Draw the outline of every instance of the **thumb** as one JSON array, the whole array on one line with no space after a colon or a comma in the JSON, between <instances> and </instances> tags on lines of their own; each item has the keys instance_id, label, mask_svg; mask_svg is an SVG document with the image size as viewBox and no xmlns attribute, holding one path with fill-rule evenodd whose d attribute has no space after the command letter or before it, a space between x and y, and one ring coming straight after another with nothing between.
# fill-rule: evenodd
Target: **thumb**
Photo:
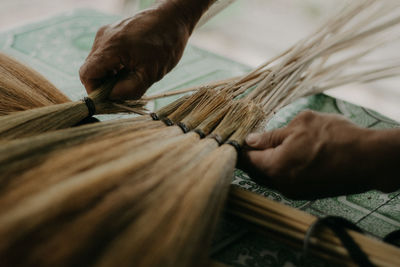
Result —
<instances>
[{"instance_id":1,"label":"thumb","mask_svg":"<svg viewBox=\"0 0 400 267\"><path fill-rule=\"evenodd\" d=\"M84 85L88 93L92 92L102 85L107 78L114 77L123 67L118 56L108 55L103 54L101 55L94 53L95 54L90 54L84 63L80 68L79 73L82 84Z\"/></svg>"},{"instance_id":2,"label":"thumb","mask_svg":"<svg viewBox=\"0 0 400 267\"><path fill-rule=\"evenodd\" d=\"M145 78L146 76L142 74L143 72L136 70L137 71L132 71L128 73L121 78L119 80L115 85L110 95L110 98L115 100L132 99L139 99L146 91L150 85Z\"/></svg>"},{"instance_id":3,"label":"thumb","mask_svg":"<svg viewBox=\"0 0 400 267\"><path fill-rule=\"evenodd\" d=\"M247 136L245 141L248 146L255 149L264 150L270 148L274 148L280 145L283 141L288 135L287 129L285 128L275 130L271 131L262 133L252 133Z\"/></svg>"}]
</instances>

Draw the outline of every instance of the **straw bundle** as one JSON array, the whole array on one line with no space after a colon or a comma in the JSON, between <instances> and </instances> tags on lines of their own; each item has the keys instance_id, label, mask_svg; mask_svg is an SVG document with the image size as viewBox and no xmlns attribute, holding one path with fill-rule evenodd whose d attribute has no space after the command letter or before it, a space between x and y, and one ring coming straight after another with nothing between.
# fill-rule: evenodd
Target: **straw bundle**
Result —
<instances>
[{"instance_id":1,"label":"straw bundle","mask_svg":"<svg viewBox=\"0 0 400 267\"><path fill-rule=\"evenodd\" d=\"M16 111L20 111L56 104L66 103L70 100L59 91L41 75L32 69L22 64L0 52L0 115L6 115Z\"/></svg>"},{"instance_id":2,"label":"straw bundle","mask_svg":"<svg viewBox=\"0 0 400 267\"><path fill-rule=\"evenodd\" d=\"M213 174L216 170L213 165L217 164L222 172L227 169L216 160L226 153L237 157L231 146L218 150L218 143L211 139L206 139L193 146L193 142L200 139L196 133L165 139L165 142L158 142L158 150L150 149L154 144L143 144L139 152L125 151L125 156L70 177L50 186L45 184L41 193L37 193L21 199L16 197L17 204L10 202L11 206L2 212L2 219L9 219L0 223L3 237L9 241L7 246L14 243L18 248L27 243L22 240L36 240L42 226L52 222L59 227L59 221L66 213L81 211L82 217L88 217L83 225L90 226L90 230L82 227L82 220L79 215L73 217L60 234L51 233L49 241L41 244L45 247L53 245L53 251L67 251L61 255L52 254L49 265L66 263L70 260L85 260L84 255L91 255L87 250L97 249L91 245L94 239L107 244L107 240L120 236L121 241L116 242L116 249L106 253L101 262L114 262L116 257L122 262L126 262L130 259L138 260L137 256L142 254L138 249L159 248L164 258L156 258L151 254L146 257L140 257L144 266L149 266L149 261L158 266L169 259L177 261L186 266L182 252L186 246L194 250L186 252L191 260L204 244L204 240L196 241L192 232L197 229L193 225L200 221L205 211L216 212L212 207L202 207L209 202L209 198L203 198L204 203L198 203L200 198L187 198L188 189L197 194L204 194L204 190L209 188L209 183L220 183L213 175L204 177L190 176L192 172L197 170L200 164L205 172ZM168 211L173 210L174 216L180 217L181 223L173 221L175 232L164 231L171 234L164 243L157 239L162 229L171 227L161 220L154 220L154 205L165 207L166 217L171 215ZM23 262L47 264L50 257L39 256L25 257ZM171 248L171 241L178 255L171 257L165 252ZM2 250L13 265L21 258L10 259L10 253ZM169 166L171 157L179 160L177 167ZM211 196L224 198L226 194L220 194L218 188ZM102 171L112 166L114 179L110 179L110 173ZM170 197L170 192L180 193L183 199ZM30 217L34 211L36 220L19 220L26 216ZM144 239L151 243L146 247L143 240L134 242L133 238ZM178 182L182 184L181 193L174 188ZM187 210L183 210L179 208L182 201L187 204ZM223 179L227 183L220 185L227 190L230 179ZM78 236L80 243L67 242L68 237L75 241ZM121 222L117 222L115 216L122 213ZM226 158L234 168L235 161L230 158ZM39 200L46 195L53 200ZM129 233L122 230L131 224ZM160 197L167 200L157 204ZM101 224L98 228L94 226L95 221ZM160 172L159 170L166 167L168 171ZM194 204L204 209L192 208ZM187 217L193 219L191 224L187 221ZM25 225L15 224L15 219ZM59 192L51 193L50 187ZM158 226L148 227L151 222ZM78 197L84 192L85 198ZM208 235L200 235L200 240ZM141 235L136 231L142 228ZM110 153L119 152L118 148ZM22 210L17 207L26 206ZM183 235L185 228L188 233ZM21 242L16 241L22 236ZM176 230L182 234L176 235ZM49 250L43 248L43 253ZM109 224L116 224L115 228ZM98 199L100 193L103 197ZM40 246L35 245L39 251ZM153 260L159 260L156 264ZM185 181L180 179L186 177ZM150 231L151 235L146 230Z\"/></svg>"},{"instance_id":3,"label":"straw bundle","mask_svg":"<svg viewBox=\"0 0 400 267\"><path fill-rule=\"evenodd\" d=\"M20 137L29 136L48 131L70 127L95 114L105 114L125 112L132 112L140 114L144 114L144 106L146 102L142 100L134 101L128 101L118 104L108 101L107 96L112 87L112 82L108 83L100 90L98 90L83 101L72 102L42 76L36 72L4 54L0 54L0 115L5 115L0 118L0 140L13 139Z\"/></svg>"},{"instance_id":4,"label":"straw bundle","mask_svg":"<svg viewBox=\"0 0 400 267\"><path fill-rule=\"evenodd\" d=\"M310 227L317 219L315 216L309 214L282 204L275 202L247 191L232 187L229 194L228 212L246 220L254 225L258 231L265 233L269 236L273 235L278 239L296 248L301 248L307 232ZM370 261L377 266L398 266L400 262L400 250L390 245L348 229L350 235L361 248L369 257ZM316 236L311 238L311 251L317 256L324 258L342 265L354 265L348 251L342 247L341 242L330 229L321 229Z\"/></svg>"},{"instance_id":5,"label":"straw bundle","mask_svg":"<svg viewBox=\"0 0 400 267\"><path fill-rule=\"evenodd\" d=\"M369 70L343 74L346 67L357 65L362 57L378 46L372 42L382 31L400 23L400 15L393 16L394 9L372 0L354 3L311 36L247 75L210 88L206 87L189 97L185 97L153 115L153 119L162 120L168 127L159 122L143 118L136 121L118 121L69 129L52 133L53 140L44 140L44 135L12 141L3 152L13 154L0 159L0 169L5 170L17 162L24 162L26 168L11 179L2 176L0 203L0 237L4 242L0 244L0 255L8 265L88 265L107 266L132 262L136 266L201 266L218 216L226 198L238 151L246 135L257 127L260 121L269 119L280 108L300 97L322 91L340 84L356 81L367 81L399 74L398 66L373 67ZM332 57L356 45L367 45L362 49L338 59ZM31 138L37 138L43 143L11 153L20 144L27 144ZM57 145L55 139L66 140L66 131L76 136L71 138L72 146ZM41 151L50 152L42 157L36 167L32 162ZM108 127L113 124L121 126L114 133ZM23 250L29 251L23 258L17 253ZM49 249L56 252L48 256ZM87 140L92 133L94 138Z\"/></svg>"}]
</instances>

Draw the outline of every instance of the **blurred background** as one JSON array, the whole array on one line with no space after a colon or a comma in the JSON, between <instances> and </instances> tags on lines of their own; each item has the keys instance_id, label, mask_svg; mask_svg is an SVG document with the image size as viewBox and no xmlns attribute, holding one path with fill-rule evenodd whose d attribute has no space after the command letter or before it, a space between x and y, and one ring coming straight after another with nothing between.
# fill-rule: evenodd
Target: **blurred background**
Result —
<instances>
[{"instance_id":1,"label":"blurred background","mask_svg":"<svg viewBox=\"0 0 400 267\"><path fill-rule=\"evenodd\" d=\"M236 0L216 16L195 31L190 41L194 45L248 65L254 67L287 48L311 32L328 16L347 0ZM78 8L89 8L112 14L117 14L123 17L131 16L141 9L151 6L156 0L1 0L0 7L0 31L2 31ZM366 85L353 85L329 91L328 94L375 110L395 120L400 121L400 78L394 78L383 81L377 82ZM398 49L386 49L382 56L395 58Z\"/></svg>"}]
</instances>

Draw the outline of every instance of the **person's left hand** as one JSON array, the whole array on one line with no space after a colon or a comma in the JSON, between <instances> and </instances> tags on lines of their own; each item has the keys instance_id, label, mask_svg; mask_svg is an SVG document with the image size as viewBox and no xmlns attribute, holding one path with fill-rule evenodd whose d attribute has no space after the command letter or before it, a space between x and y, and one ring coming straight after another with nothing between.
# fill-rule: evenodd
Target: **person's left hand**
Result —
<instances>
[{"instance_id":1,"label":"person's left hand","mask_svg":"<svg viewBox=\"0 0 400 267\"><path fill-rule=\"evenodd\" d=\"M360 192L370 189L374 185L369 178L374 172L373 154L367 141L370 130L361 128L351 123L343 117L336 115L324 115L310 111L301 113L285 127L274 131L249 135L245 142L251 148L243 153L240 165L253 178L280 191L285 195L297 199L309 199Z\"/></svg>"}]
</instances>

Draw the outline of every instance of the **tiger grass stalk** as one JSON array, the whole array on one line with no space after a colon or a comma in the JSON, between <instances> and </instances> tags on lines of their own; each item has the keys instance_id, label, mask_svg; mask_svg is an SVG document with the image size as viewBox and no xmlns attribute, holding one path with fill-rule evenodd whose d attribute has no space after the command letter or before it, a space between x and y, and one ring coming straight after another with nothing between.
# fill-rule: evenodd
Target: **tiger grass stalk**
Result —
<instances>
[{"instance_id":1,"label":"tiger grass stalk","mask_svg":"<svg viewBox=\"0 0 400 267\"><path fill-rule=\"evenodd\" d=\"M77 175L71 175L68 179L64 179L55 184L49 185L45 185L43 191L37 192L37 191L33 194L28 197L20 199L19 197L16 197L16 200L21 199L15 205L3 211L2 218L6 218L10 219L14 216L9 214L15 212L21 207L21 212L24 213L23 211L30 213L36 208L32 207L27 207L25 203L36 203L46 205L51 203L46 201L41 201L35 202L35 196L40 199L46 195L53 188L61 187L62 184L68 183L76 177L81 177L76 181L82 184L79 186L75 185L75 189L82 189L88 181L89 178L82 178L85 174L89 174L93 175L91 179L100 179L98 177L100 173L103 173L103 179L107 178L104 176L110 177L106 180L97 181L104 186L104 182L107 181L111 182L111 180L117 180L113 182L120 181L120 177L114 173L100 171L101 169L105 170L106 166L114 166L114 170L119 173L123 173L129 168L133 172L135 169L135 172L130 174L133 180L140 174L140 170L143 170L144 173L147 173L152 170L158 172L160 168L158 167L153 167L152 164L154 164L154 157L158 157L162 155L165 156L166 151L171 151L171 153L177 149L174 147L181 147L183 142L187 139L188 146L192 146L194 140L199 139L198 134L194 133L190 134L182 135L175 137L171 138L161 138L158 140L164 140L161 142L155 142L158 148L156 153L156 149L151 149L149 148L155 144L149 143L142 145L140 150L136 150L128 149L124 152L124 157L119 157L119 159L114 159L111 162L109 158L105 160L103 164L97 162L97 167L91 169L86 171L81 169ZM175 165L176 157L166 157L170 164L165 163L165 166L175 166L174 169L183 170L191 165L195 169L193 170L191 169L182 176L178 176L174 175L174 179L176 180L168 179L165 182L172 186L176 185L177 181L182 179L186 179L186 175L190 173L194 173L195 174L199 172L195 171L198 166L202 166L202 164L197 163L193 160L189 165L186 161L183 165ZM48 214L39 214L48 211L47 207L41 207L42 212L37 213L36 212L34 216L38 221L41 216L43 220L36 223L35 226L43 224L48 220L51 220L52 217ZM161 203L166 202L166 199L170 199L176 201L174 198L170 198L167 190L161 190L162 186L158 185L156 188L160 190L160 194L164 197L156 200ZM218 143L213 139L206 138L208 139L204 142L200 142L200 146L205 142L207 144L204 149L208 148L214 150L218 147ZM195 153L189 148L188 152L184 152L182 156L183 159L189 158L191 157L187 157L187 153L193 153L193 157L197 158L198 161L202 162L202 158L198 156L203 153L208 154L205 152L200 152L195 149ZM14 234L23 235L27 235L29 231L33 231L34 225L33 227L31 223L27 226L21 228L25 228L27 232L21 231L20 226L18 227L19 229L18 233L14 232ZM146 177L147 183L151 183L158 177L155 175L150 175ZM173 127L169 127L159 131L164 133L168 130L176 129L181 132L180 128L175 126ZM128 160L129 157L133 157L141 160L142 165L132 164L135 160L132 159ZM109 151L110 155L117 153L121 153L121 148L116 146L116 149ZM66 188L60 189L59 193L52 196L61 197L61 192L65 192ZM58 171L56 172L58 173L52 176L62 177L62 172ZM7 225L11 227L15 226L17 224L15 221ZM6 233L13 233L12 229L8 229L3 232ZM72 212L72 210L68 211L64 208L59 209L63 212ZM142 158L137 151L143 151L142 154L146 159ZM70 193L77 194L76 197L81 193L74 191L69 191ZM20 223L24 223L22 222L26 220L20 218L16 220ZM188 259L193 258L192 252L187 251L188 255L192 255ZM176 255L175 260L176 262L179 258L179 262L182 259ZM236 158L236 153L234 148L232 148L233 154ZM206 235L201 234L200 236L208 236L207 240L210 238L210 234ZM5 237L11 245L14 242ZM69 155L73 157L77 153L69 153ZM171 257L170 252L164 255L170 257ZM29 217L34 215L33 214L24 214ZM58 202L54 199L50 201L53 203ZM243 123L240 121L236 120L235 124L239 123ZM196 179L202 180L201 177L196 176ZM203 246L204 241L197 244ZM80 204L75 207L81 206L85 206L82 203ZM125 146L130 147L129 144L124 143ZM147 166L151 168L144 168L143 164ZM106 191L101 191L96 193L100 194ZM235 164L235 162L232 163L232 169ZM0 225L6 225L0 221ZM93 187L98 187L96 182L96 186L92 184ZM172 141L174 138L176 139L175 143ZM19 238L14 236L14 240ZM179 242L179 237L178 240L173 242ZM153 216L153 212L149 215ZM95 145L94 148L99 146ZM88 153L88 155L92 154L93 153ZM227 120L225 123L229 123ZM113 147L116 144L112 144ZM170 144L167 146L166 148L166 144ZM61 166L65 166L63 163ZM49 173L55 173L54 171ZM191 235L188 235L188 239ZM193 250L196 247L192 247ZM198 251L197 249L192 251ZM183 216L181 219L186 217ZM67 202L63 204L68 204ZM162 200L165 198L165 201ZM143 205L143 202L140 204ZM38 209L37 205L36 209ZM60 214L57 216L61 216ZM119 255L121 256L121 252ZM203 228L206 229L207 227ZM0 234L1 236L1 229ZM166 249L167 247L163 248ZM174 145L171 144L174 143ZM153 154L153 156L150 155ZM162 172L159 173L162 174ZM61 205L60 204L55 205ZM33 221L30 222L33 223Z\"/></svg>"},{"instance_id":2,"label":"tiger grass stalk","mask_svg":"<svg viewBox=\"0 0 400 267\"><path fill-rule=\"evenodd\" d=\"M38 233L34 229L39 228L52 221L57 222L56 218L69 212L82 210L82 215L85 215L86 210L90 211L97 201L107 200L107 195L118 189L116 192L135 189L130 195L116 193L115 197L120 198L122 202L123 207L130 208L130 203L126 197L133 198L133 202L132 209L141 210L141 204L145 196L150 197L146 192L150 189L157 185L158 181L153 179L149 180L145 179L137 182L136 177L141 178L153 169L147 167L158 163L153 161L155 157L164 158L170 160L169 152L176 151L170 148L177 147L186 148L186 145L177 146L177 141L181 143L186 139L189 141L188 145L192 145L193 140L199 139L197 135L183 135L172 140L170 139L166 145L158 146L157 152L149 153L145 150L138 153L131 153L128 157L107 163L94 169L88 170L78 175L62 181L52 186L44 188L44 192L32 196L23 202L34 203L30 200L44 196L51 197L56 196L58 200L52 199L57 202L56 206L63 205L61 209L52 210L46 205L51 203L46 201L35 202L42 205L42 215L38 214L40 219L34 225L30 224L23 227L26 231L21 236ZM89 238L89 246L85 248L86 250L96 248L96 244ZM116 222L118 227L118 220L115 216L111 216L109 221L104 222L106 224ZM124 218L129 219L129 213L124 213L122 208L120 218L123 222ZM101 227L96 229L102 233L112 230L112 228L103 228ZM90 189L85 194L84 198L80 197L83 191L78 191L83 188ZM117 205L109 207L116 212L122 207ZM86 225L95 225L103 223L95 218L94 222ZM110 169L111 165L113 170L112 177L108 171L104 172L105 168ZM75 246L80 246L80 243L72 242L70 250ZM57 189L61 191L53 196L50 192ZM71 194L76 196L74 203L71 203ZM137 189L145 195L139 194L135 194ZM155 172L154 174L162 175L164 172ZM61 235L61 240L68 237ZM108 237L112 240L114 233ZM148 144L147 148L153 146L153 144ZM86 239L82 237L82 245ZM10 212L17 211L14 207ZM125 181L131 181L129 186ZM65 245L65 242L58 245L61 246ZM24 211L33 211L29 208ZM116 229L124 230L122 228L116 227ZM68 250L69 245L63 250ZM20 204L19 207L23 207L23 203ZM47 257L41 260L45 261ZM86 230L82 233L86 234ZM91 203L92 205L86 206Z\"/></svg>"},{"instance_id":3,"label":"tiger grass stalk","mask_svg":"<svg viewBox=\"0 0 400 267\"><path fill-rule=\"evenodd\" d=\"M72 102L55 87L42 76L38 73L4 54L0 53L0 115L5 115L0 118L0 141L13 139L26 136L30 136L47 131L65 128L78 124L82 120L95 114L108 114L124 112L134 112L140 114L144 114L144 105L147 103L143 100L133 101L126 101L120 104L114 103L107 100L108 94L112 87L112 81L90 95L89 99L85 101Z\"/></svg>"},{"instance_id":4,"label":"tiger grass stalk","mask_svg":"<svg viewBox=\"0 0 400 267\"><path fill-rule=\"evenodd\" d=\"M127 111L123 107L114 105L113 103L106 100L109 91L112 87L112 84L108 84L101 89L97 90L89 96L89 105L88 102L81 101L64 103L23 111L0 117L0 139L4 140L8 140L22 137L31 136L48 131L66 128L77 124L84 119L95 114L108 114L125 112ZM141 100L130 102L130 111L137 110L137 113L143 113L145 102Z\"/></svg>"},{"instance_id":5,"label":"tiger grass stalk","mask_svg":"<svg viewBox=\"0 0 400 267\"><path fill-rule=\"evenodd\" d=\"M177 172L165 182L170 185L166 189L159 185L156 190L152 191L152 200L154 197L154 203L150 204L149 208L144 207L145 214L139 217L105 254L101 259L99 266L108 266L113 263L120 263L134 261L137 266L201 266L206 255L204 248L205 244L209 245L220 212L223 206L232 177L232 173L236 162L237 153L234 146L224 145L218 148L219 142L225 141L218 129L208 137L193 146L197 147L206 144L205 149L212 149L205 158L199 160L194 152L196 164L191 168L185 165L171 163L167 165L172 165L182 170ZM260 117L250 116L252 123L245 122L238 120L231 121L227 118L234 119L235 112L230 112L220 125L235 124L237 128L256 124ZM247 128L237 135L237 139L242 139L251 128ZM153 220L154 214L154 207L157 207L157 220ZM177 197L171 198L169 192L175 192ZM144 253L149 250L157 256ZM238 107L232 107L236 112ZM244 106L241 111L246 112ZM218 134L221 138L215 139ZM181 155L186 157L186 152ZM143 230L138 233L138 228ZM160 234L164 235L161 239ZM198 260L193 261L194 257ZM155 197L160 194L159 198Z\"/></svg>"},{"instance_id":6,"label":"tiger grass stalk","mask_svg":"<svg viewBox=\"0 0 400 267\"><path fill-rule=\"evenodd\" d=\"M184 96L151 115L153 119L152 121L148 115L139 117L105 122L82 126L69 129L55 131L31 137L23 138L13 141L4 142L4 145L0 149L0 183L2 188L6 186L10 178L17 176L26 170L41 163L47 158L53 156L53 151L60 150L87 142L95 141L97 142L102 138L111 138L114 136L118 136L127 132L133 132L138 130L151 129L159 127L164 127L165 125L159 121L153 121L155 119L159 120L169 115L179 108L183 103L188 102L194 104L200 101L204 94L205 90L203 90L190 96ZM187 108L183 111L187 113L191 110ZM206 90L211 90L212 86L208 86ZM14 183L19 179L12 179ZM174 114L179 114L179 111Z\"/></svg>"},{"instance_id":7,"label":"tiger grass stalk","mask_svg":"<svg viewBox=\"0 0 400 267\"><path fill-rule=\"evenodd\" d=\"M317 219L315 216L265 198L233 186L230 191L228 210L231 213L250 222L259 227L258 229L262 231L267 231L273 234L282 236L281 240L285 240L295 247L302 247L306 232L309 228ZM378 266L398 266L400 262L400 249L378 240L356 232L352 230L346 230L350 235L361 248L368 256L371 261ZM316 236L311 238L311 252L314 252L317 256L322 252L326 257L340 262L340 264L350 265L354 264L347 251L343 246L338 238L329 229L325 228L320 230Z\"/></svg>"},{"instance_id":8,"label":"tiger grass stalk","mask_svg":"<svg viewBox=\"0 0 400 267\"><path fill-rule=\"evenodd\" d=\"M3 143L0 147L0 187L3 187L9 180L28 169L39 164L45 157L51 157L50 154L56 151L79 145L85 142L89 142L98 138L111 138L118 135L120 131L133 131L144 128L150 129L163 126L162 122L153 122L149 116L137 118L91 124L42 134L30 137L18 139Z\"/></svg>"},{"instance_id":9,"label":"tiger grass stalk","mask_svg":"<svg viewBox=\"0 0 400 267\"><path fill-rule=\"evenodd\" d=\"M89 142L98 142L105 139L121 136L126 133L131 134L139 130L151 129L165 127L164 123L160 121L154 121L155 117L157 120L162 119L172 113L179 116L179 107L185 102L194 103L199 102L204 95L204 91L200 91L190 96L184 96L163 108L156 113L151 115L153 120L148 116L111 121L82 126L69 129L61 130L26 138L20 139L5 143L0 149L0 188L5 187L9 180L30 168L37 165L44 160L53 156L53 151L60 150L62 154L63 149ZM97 154L103 151L92 152ZM186 114L190 111L183 110ZM17 178L12 180L18 181ZM208 95L212 94L209 91Z\"/></svg>"},{"instance_id":10,"label":"tiger grass stalk","mask_svg":"<svg viewBox=\"0 0 400 267\"><path fill-rule=\"evenodd\" d=\"M11 155L1 154L5 157L0 158L0 169L3 173L0 177L0 191L2 195L0 199L0 207L6 207L20 200L43 187L48 186L91 167L106 162L133 150L138 150L149 142L160 142L160 140L182 134L180 127L167 127L161 122L142 118L138 118L83 126L72 129L64 130L15 141L0 149L6 152L11 150ZM168 106L159 112L165 114L165 110L171 111ZM29 149L20 145L24 144L32 144ZM169 105L177 108L176 102ZM108 151L107 156L100 152ZM85 146L76 146L84 142ZM91 136L90 142L86 139ZM71 166L64 169L63 166ZM209 113L214 110L210 108ZM40 176L40 183L37 182Z\"/></svg>"},{"instance_id":11,"label":"tiger grass stalk","mask_svg":"<svg viewBox=\"0 0 400 267\"><path fill-rule=\"evenodd\" d=\"M17 111L21 111L50 105L65 103L69 101L69 99L59 91L39 73L28 67L20 63L14 59L0 52L0 116L9 114Z\"/></svg>"},{"instance_id":12,"label":"tiger grass stalk","mask_svg":"<svg viewBox=\"0 0 400 267\"><path fill-rule=\"evenodd\" d=\"M72 102L55 87L42 76L38 73L4 54L0 53L0 115L5 115L0 118L0 140L7 140L25 136L31 136L41 132L73 126L89 116L94 115L89 113L107 114L131 111L144 115L144 106L146 102L142 100L136 101L125 101L123 105L110 102L105 100L112 85L111 83L106 85L102 90L98 90L91 95L91 100L86 100L94 107L88 107L87 104L81 101L77 102Z\"/></svg>"},{"instance_id":13,"label":"tiger grass stalk","mask_svg":"<svg viewBox=\"0 0 400 267\"><path fill-rule=\"evenodd\" d=\"M140 151L133 151L124 157L106 163L95 167L68 179L63 180L52 187L46 188L44 192L29 197L20 202L17 207L5 208L2 213L0 227L0 235L6 238L11 243L3 242L0 246L0 251L18 238L22 236L35 227L40 225L46 221L66 212L83 207L123 181L124 171L131 170L137 171L138 169L147 170L143 167L154 163L155 158L163 155L177 145L177 141L182 141L188 137L190 141L190 135L183 135L168 139L161 145L157 145L157 149L148 150L154 146L154 142L146 145ZM26 221L26 219L33 215L35 219ZM58 207L55 209L50 207Z\"/></svg>"},{"instance_id":14,"label":"tiger grass stalk","mask_svg":"<svg viewBox=\"0 0 400 267\"><path fill-rule=\"evenodd\" d=\"M125 155L131 151L141 149L145 144L153 142L159 138L171 138L182 133L178 127L170 127L167 129L150 129L130 134L124 134L120 137L116 136L99 141L94 141L82 146L77 146L52 153L35 168L35 167L19 175L14 175L12 179L4 180L3 181L0 199L0 207L8 207L24 198L33 192L40 191L43 187L47 187L71 176L82 172L96 165L100 165L114 159L119 156ZM105 150L108 150L107 157L98 152ZM64 169L63 166L70 166Z\"/></svg>"},{"instance_id":15,"label":"tiger grass stalk","mask_svg":"<svg viewBox=\"0 0 400 267\"><path fill-rule=\"evenodd\" d=\"M107 207L111 214L115 214L116 211L121 214L120 219L117 219L119 223L125 222L126 227L121 227L117 224L115 229L120 231L119 235L112 234L110 239L116 236L114 241L110 240L110 244L100 256L101 260L97 261L104 261L105 255L111 255L116 258L111 260L116 264L129 261L128 257L135 259L135 265L140 266L137 262L146 258L151 260L155 257L150 253L142 254L148 256L138 257L129 252L131 247L135 245L146 252L146 242L135 242L135 239L145 238L148 240L147 230L153 228L152 235L159 233L173 235L169 232L164 233L162 224L158 227L150 227L151 224L161 222L158 220L154 220L154 210L146 208L152 206L155 199L161 194L168 194L175 188L168 188L173 185L169 179L169 176L173 176L177 171L181 172L194 166L200 160L204 158L205 148L207 144L199 144L196 149L192 149L190 145L185 143L182 148L184 150L176 149L172 154L164 155L170 157L168 158L164 157L154 164L162 164L160 167L169 162L171 156L178 156L183 152L187 157L181 157L180 165L185 167L182 169L170 168L165 172L158 172L156 168L152 168L146 172L152 172L141 178L142 182L138 180L140 176L135 175L135 181L125 183L121 189L110 197L120 199L120 201L113 200ZM128 233L132 223L140 223L134 216L140 216L140 218L149 218L142 223L147 227L136 228L134 235ZM118 246L114 244L121 242L120 239L131 240L128 246L123 245L121 251L119 249L116 255L110 251L109 247ZM94 214L90 220L94 220L102 223L110 223L115 224L115 219L111 217L107 219L98 220L98 214ZM87 239L87 243L83 244L83 250L90 248L93 244L91 239ZM104 229L110 229L110 227L98 227L100 234ZM192 135L191 141L198 140L197 135ZM185 150L190 148L192 151L188 154ZM101 212L100 214L108 214L108 212ZM151 174L152 179L146 178ZM77 227L83 223L78 222ZM134 200L139 197L139 202ZM162 202L165 208L166 202ZM156 246L162 246L159 242ZM128 253L124 257L124 251ZM128 199L133 198L131 203ZM169 197L172 202L174 198ZM99 207L105 208L103 204ZM88 230L81 233L86 234ZM81 237L81 235L77 235L74 237ZM59 237L59 241L64 240ZM46 249L42 250L45 254ZM147 267L152 265L143 265ZM121 191L126 192L124 195ZM81 253L81 249L77 250Z\"/></svg>"}]
</instances>

